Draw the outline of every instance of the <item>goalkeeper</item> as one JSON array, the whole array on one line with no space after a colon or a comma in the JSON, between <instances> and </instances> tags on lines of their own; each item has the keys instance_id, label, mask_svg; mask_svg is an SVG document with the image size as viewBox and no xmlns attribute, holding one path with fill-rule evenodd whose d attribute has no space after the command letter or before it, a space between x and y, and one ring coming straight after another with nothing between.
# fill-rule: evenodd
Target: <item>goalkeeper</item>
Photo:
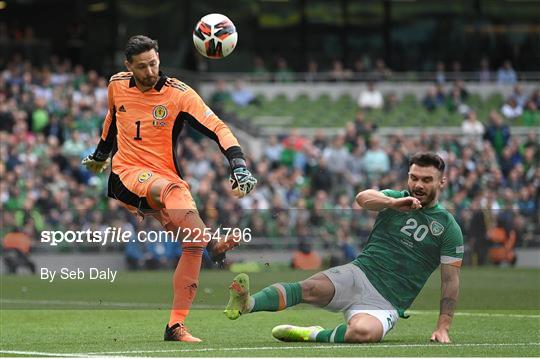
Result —
<instances>
[{"instance_id":1,"label":"goalkeeper","mask_svg":"<svg viewBox=\"0 0 540 359\"><path fill-rule=\"evenodd\" d=\"M261 311L277 311L302 303L308 303L331 310L344 312L346 322L328 330L318 326L304 327L281 325L274 328L271 334L281 341L353 343L378 342L395 326L399 316L404 318L404 312L414 300L433 271L440 265L441 269L441 291L440 312L435 331L431 334L431 341L450 343L449 332L459 291L459 273L463 255L463 238L460 228L451 214L438 203L438 197L446 181L444 174L445 163L438 155L431 153L419 153L409 160L408 189L403 191L389 190L366 190L357 194L356 201L363 208L379 212L366 246L358 257L349 264L329 269L300 282L292 283L277 283L249 296L249 278L244 274L237 275L230 287L230 300L224 314L230 319L237 319L240 315Z\"/></svg>"},{"instance_id":2,"label":"goalkeeper","mask_svg":"<svg viewBox=\"0 0 540 359\"><path fill-rule=\"evenodd\" d=\"M129 39L125 51L125 65L130 72L121 72L111 77L108 89L108 109L99 143L94 153L83 160L82 164L95 173L102 172L108 165L112 151L112 168L108 185L108 196L120 201L135 214L149 214L158 219L166 230L175 231L179 228L190 230L183 233L204 233L205 226L200 217L189 190L189 185L181 178L176 151L179 135L184 125L189 125L215 141L230 163L232 171L230 179L233 192L237 197L243 197L253 190L257 182L247 168L243 153L237 140L228 127L207 106L193 89L176 79L165 76L159 69L160 62L157 42L145 36L139 35ZM203 252L207 243L203 238L192 238L182 243L182 255L173 276L174 299L169 321L165 329L164 339L169 341L200 342L185 329L184 322L196 293ZM223 259L225 252L238 244L231 238L210 241L208 248L213 260Z\"/></svg>"}]
</instances>

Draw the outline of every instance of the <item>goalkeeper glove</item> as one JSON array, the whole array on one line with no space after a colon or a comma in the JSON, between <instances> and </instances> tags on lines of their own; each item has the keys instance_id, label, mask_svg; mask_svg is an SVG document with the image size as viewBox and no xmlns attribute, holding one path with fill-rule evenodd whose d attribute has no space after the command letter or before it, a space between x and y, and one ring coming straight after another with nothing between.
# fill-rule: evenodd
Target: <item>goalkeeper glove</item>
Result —
<instances>
[{"instance_id":1,"label":"goalkeeper glove","mask_svg":"<svg viewBox=\"0 0 540 359\"><path fill-rule=\"evenodd\" d=\"M233 169L229 179L232 186L233 193L237 198L241 198L245 196L251 192L255 187L257 183L257 179L252 175L245 165L245 161L241 160L238 166Z\"/></svg>"},{"instance_id":2,"label":"goalkeeper glove","mask_svg":"<svg viewBox=\"0 0 540 359\"><path fill-rule=\"evenodd\" d=\"M81 164L87 168L90 171L95 174L103 172L108 166L110 162L110 158L108 158L103 161L94 160L93 155L88 155L88 156L84 158L81 162Z\"/></svg>"}]
</instances>

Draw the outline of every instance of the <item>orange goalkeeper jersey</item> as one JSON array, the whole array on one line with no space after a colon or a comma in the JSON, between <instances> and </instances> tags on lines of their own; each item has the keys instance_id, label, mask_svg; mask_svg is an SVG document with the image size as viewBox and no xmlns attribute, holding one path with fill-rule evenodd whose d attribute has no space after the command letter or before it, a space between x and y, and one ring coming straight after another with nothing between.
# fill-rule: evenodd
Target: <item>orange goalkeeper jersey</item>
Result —
<instances>
[{"instance_id":1,"label":"orange goalkeeper jersey","mask_svg":"<svg viewBox=\"0 0 540 359\"><path fill-rule=\"evenodd\" d=\"M100 142L94 155L98 159L107 158L116 141L117 149L113 155L113 172L118 172L124 168L143 167L160 173L172 171L180 175L175 152L177 140L184 124L187 123L195 129L216 141L229 160L243 156L238 142L226 124L219 119L192 88L177 79L167 77L161 73L158 81L154 88L142 93L136 86L135 80L131 72L121 72L111 77L108 89L108 112L105 119Z\"/></svg>"}]
</instances>

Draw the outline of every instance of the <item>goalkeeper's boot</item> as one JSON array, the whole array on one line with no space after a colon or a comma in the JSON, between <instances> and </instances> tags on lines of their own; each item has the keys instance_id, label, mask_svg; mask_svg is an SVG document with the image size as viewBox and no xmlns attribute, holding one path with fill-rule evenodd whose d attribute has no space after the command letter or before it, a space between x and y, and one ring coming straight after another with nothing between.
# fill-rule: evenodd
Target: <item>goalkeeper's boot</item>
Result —
<instances>
[{"instance_id":1,"label":"goalkeeper's boot","mask_svg":"<svg viewBox=\"0 0 540 359\"><path fill-rule=\"evenodd\" d=\"M277 339L281 341L288 342L315 342L317 334L325 328L318 326L302 327L290 325L280 325L272 328L272 336Z\"/></svg>"},{"instance_id":2,"label":"goalkeeper's boot","mask_svg":"<svg viewBox=\"0 0 540 359\"><path fill-rule=\"evenodd\" d=\"M213 239L208 243L207 248L208 253L212 261L222 266L224 262L225 258L225 253L230 250L236 247L240 244L240 239L234 240L236 237L227 236L218 240Z\"/></svg>"},{"instance_id":3,"label":"goalkeeper's boot","mask_svg":"<svg viewBox=\"0 0 540 359\"><path fill-rule=\"evenodd\" d=\"M171 327L167 324L165 329L164 338L165 341L170 341L191 342L202 342L202 340L193 336L188 332L186 327L181 323L176 323Z\"/></svg>"},{"instance_id":4,"label":"goalkeeper's boot","mask_svg":"<svg viewBox=\"0 0 540 359\"><path fill-rule=\"evenodd\" d=\"M248 307L250 298L249 287L249 278L247 274L241 273L236 276L229 287L229 291L230 297L226 309L223 311L227 318L234 320L244 313L248 312Z\"/></svg>"}]
</instances>

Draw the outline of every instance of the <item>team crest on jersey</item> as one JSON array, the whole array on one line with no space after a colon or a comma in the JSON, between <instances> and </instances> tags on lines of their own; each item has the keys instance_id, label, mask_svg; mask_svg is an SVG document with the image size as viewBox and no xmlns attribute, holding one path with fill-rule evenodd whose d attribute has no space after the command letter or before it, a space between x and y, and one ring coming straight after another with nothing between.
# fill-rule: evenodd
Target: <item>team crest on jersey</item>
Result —
<instances>
[{"instance_id":1,"label":"team crest on jersey","mask_svg":"<svg viewBox=\"0 0 540 359\"><path fill-rule=\"evenodd\" d=\"M158 120L162 120L163 119L167 116L168 112L166 107L163 105L158 105L154 107L153 111L153 115L154 119Z\"/></svg>"},{"instance_id":2,"label":"team crest on jersey","mask_svg":"<svg viewBox=\"0 0 540 359\"><path fill-rule=\"evenodd\" d=\"M431 232L434 236L438 236L442 234L444 230L444 226L438 222L436 221L432 221L429 227Z\"/></svg>"},{"instance_id":3,"label":"team crest on jersey","mask_svg":"<svg viewBox=\"0 0 540 359\"><path fill-rule=\"evenodd\" d=\"M151 178L152 174L151 172L147 171L148 172L143 172L139 174L138 179L138 180L140 183L144 183L146 181Z\"/></svg>"}]
</instances>

